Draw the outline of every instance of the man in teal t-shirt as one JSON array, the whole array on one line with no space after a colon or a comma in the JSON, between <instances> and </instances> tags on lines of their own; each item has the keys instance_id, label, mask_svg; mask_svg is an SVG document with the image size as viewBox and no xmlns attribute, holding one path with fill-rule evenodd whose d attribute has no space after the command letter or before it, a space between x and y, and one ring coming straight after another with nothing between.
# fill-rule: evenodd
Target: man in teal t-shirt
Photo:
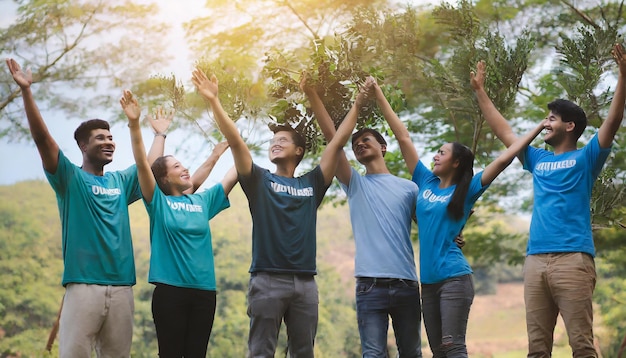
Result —
<instances>
[{"instance_id":1,"label":"man in teal t-shirt","mask_svg":"<svg viewBox=\"0 0 626 358\"><path fill-rule=\"evenodd\" d=\"M66 157L50 134L35 102L31 91L32 75L30 71L23 71L13 59L8 59L7 64L15 81L20 87L30 130L41 157L46 176L56 194L62 225L62 247L64 266L62 283L66 290L59 325L59 357L64 358L89 358L95 348L98 357L129 357L132 339L134 303L132 288L136 279L128 211L128 205L141 197L135 165L121 171L104 173L104 166L112 161L115 145L107 121L94 119L82 123L76 130L74 135L83 157L81 168L72 164ZM152 146L160 145L162 153L165 135L157 135Z\"/></svg>"}]
</instances>

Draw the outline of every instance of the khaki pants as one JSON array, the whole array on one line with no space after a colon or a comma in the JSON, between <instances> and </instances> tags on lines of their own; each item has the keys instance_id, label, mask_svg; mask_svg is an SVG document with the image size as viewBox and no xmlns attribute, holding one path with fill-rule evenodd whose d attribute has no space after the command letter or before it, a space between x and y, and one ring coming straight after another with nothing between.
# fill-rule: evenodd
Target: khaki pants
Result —
<instances>
[{"instance_id":1,"label":"khaki pants","mask_svg":"<svg viewBox=\"0 0 626 358\"><path fill-rule=\"evenodd\" d=\"M134 307L133 291L131 286L107 286L88 284L67 284L60 320L59 333L59 358L90 358L93 350L95 350L98 358L111 358L129 357L131 348Z\"/></svg>"},{"instance_id":2,"label":"khaki pants","mask_svg":"<svg viewBox=\"0 0 626 358\"><path fill-rule=\"evenodd\" d=\"M594 259L590 255L583 253L555 253L531 255L527 256L524 267L524 292L529 350L528 357L537 358L550 357L553 345L553 335L558 313L562 316L567 332L574 358L591 357L597 357L593 342L593 320L592 297L596 282L596 275Z\"/></svg>"}]
</instances>

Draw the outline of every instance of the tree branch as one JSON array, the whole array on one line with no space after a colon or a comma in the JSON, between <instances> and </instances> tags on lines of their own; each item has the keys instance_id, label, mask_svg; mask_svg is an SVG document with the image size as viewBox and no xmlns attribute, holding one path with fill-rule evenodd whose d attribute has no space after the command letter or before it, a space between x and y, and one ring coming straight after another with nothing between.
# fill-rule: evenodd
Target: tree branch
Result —
<instances>
[{"instance_id":1,"label":"tree branch","mask_svg":"<svg viewBox=\"0 0 626 358\"><path fill-rule=\"evenodd\" d=\"M566 0L561 0L561 2L571 9L573 11L579 16L586 22L597 30L601 29L601 26L596 23L589 17L580 10Z\"/></svg>"},{"instance_id":2,"label":"tree branch","mask_svg":"<svg viewBox=\"0 0 626 358\"><path fill-rule=\"evenodd\" d=\"M283 0L283 5L290 9L290 10L300 21L303 24L316 40L320 38L319 37L318 35L308 24L293 7L287 0Z\"/></svg>"}]
</instances>

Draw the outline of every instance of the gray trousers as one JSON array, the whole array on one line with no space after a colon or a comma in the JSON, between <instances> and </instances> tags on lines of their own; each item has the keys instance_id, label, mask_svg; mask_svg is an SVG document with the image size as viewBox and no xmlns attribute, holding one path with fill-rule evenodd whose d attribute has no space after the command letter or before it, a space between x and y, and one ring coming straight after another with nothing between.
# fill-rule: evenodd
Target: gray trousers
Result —
<instances>
[{"instance_id":1,"label":"gray trousers","mask_svg":"<svg viewBox=\"0 0 626 358\"><path fill-rule=\"evenodd\" d=\"M285 321L288 339L288 350L291 358L307 358L314 357L314 342L318 320L318 291L314 276L310 275L279 274L275 273L260 272L251 274L248 293L248 315L250 319L250 327L248 343L249 353L248 357L253 358L264 357L273 358L276 350L278 337L282 321Z\"/></svg>"}]
</instances>

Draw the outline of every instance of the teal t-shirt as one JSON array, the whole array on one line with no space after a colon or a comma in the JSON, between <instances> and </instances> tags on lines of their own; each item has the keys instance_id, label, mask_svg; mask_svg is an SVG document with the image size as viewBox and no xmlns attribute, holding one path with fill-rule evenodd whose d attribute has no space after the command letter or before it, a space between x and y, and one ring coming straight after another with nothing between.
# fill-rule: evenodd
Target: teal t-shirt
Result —
<instances>
[{"instance_id":1,"label":"teal t-shirt","mask_svg":"<svg viewBox=\"0 0 626 358\"><path fill-rule=\"evenodd\" d=\"M123 171L108 172L101 176L90 174L73 164L59 150L58 167L54 174L45 172L47 179L55 192L62 225L62 247L64 266L62 284L77 283L126 286L136 284L136 278L128 210L128 205L140 198L141 194L137 178L137 171L134 165Z\"/></svg>"},{"instance_id":2,"label":"teal t-shirt","mask_svg":"<svg viewBox=\"0 0 626 358\"><path fill-rule=\"evenodd\" d=\"M146 207L150 218L151 256L150 260L149 283L160 283L178 287L216 291L216 283L211 233L208 221L223 210L231 206L221 184L218 184L200 193L180 196L167 196L156 186L152 200Z\"/></svg>"},{"instance_id":3,"label":"teal t-shirt","mask_svg":"<svg viewBox=\"0 0 626 358\"><path fill-rule=\"evenodd\" d=\"M454 241L468 219L470 210L481 195L489 187L481 185L482 172L474 175L470 183L464 205L464 214L462 220L455 220L450 217L447 211L447 207L457 186L455 185L445 188L439 188L440 179L436 176L419 161L412 178L417 185L419 189L416 207L416 213L418 224L420 255L420 279L423 284L430 284L439 283L447 279L472 273L471 268L461 250Z\"/></svg>"}]
</instances>

